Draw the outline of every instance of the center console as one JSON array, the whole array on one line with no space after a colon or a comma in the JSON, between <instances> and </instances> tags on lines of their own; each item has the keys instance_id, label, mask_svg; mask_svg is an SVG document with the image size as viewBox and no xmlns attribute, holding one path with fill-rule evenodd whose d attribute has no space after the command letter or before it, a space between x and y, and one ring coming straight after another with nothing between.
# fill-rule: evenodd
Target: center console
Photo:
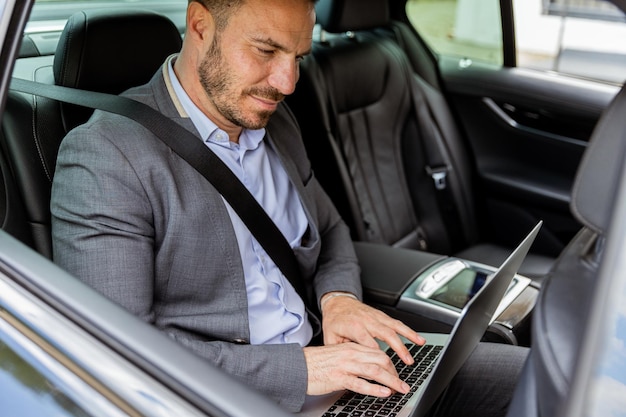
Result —
<instances>
[{"instance_id":1,"label":"center console","mask_svg":"<svg viewBox=\"0 0 626 417\"><path fill-rule=\"evenodd\" d=\"M366 301L409 325L417 331L432 332L450 332L465 305L482 286L490 274L496 271L496 267L482 264L463 259L363 242L355 242L355 246L362 270L362 279ZM484 340L524 345L528 343L528 321L538 293L537 289L531 285L531 279L518 274L514 278L492 319Z\"/></svg>"}]
</instances>

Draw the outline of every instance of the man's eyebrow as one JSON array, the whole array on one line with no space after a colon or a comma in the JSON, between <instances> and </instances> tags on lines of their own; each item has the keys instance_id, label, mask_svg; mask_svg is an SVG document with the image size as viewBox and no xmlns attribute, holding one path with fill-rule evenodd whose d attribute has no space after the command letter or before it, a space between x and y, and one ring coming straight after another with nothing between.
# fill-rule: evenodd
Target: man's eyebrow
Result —
<instances>
[{"instance_id":1,"label":"man's eyebrow","mask_svg":"<svg viewBox=\"0 0 626 417\"><path fill-rule=\"evenodd\" d=\"M280 51L285 52L289 52L289 50L284 46L270 38L264 37L254 37L253 36L252 41L257 43L261 43ZM307 50L302 53L299 53L298 56L302 56L309 55L311 52L311 48L308 48Z\"/></svg>"}]
</instances>

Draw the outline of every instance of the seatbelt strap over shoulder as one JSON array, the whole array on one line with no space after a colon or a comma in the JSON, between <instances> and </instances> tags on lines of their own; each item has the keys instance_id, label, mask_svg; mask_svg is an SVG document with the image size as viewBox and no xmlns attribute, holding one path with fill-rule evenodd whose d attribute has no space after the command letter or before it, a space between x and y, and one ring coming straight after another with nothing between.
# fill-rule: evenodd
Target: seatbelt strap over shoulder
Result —
<instances>
[{"instance_id":1,"label":"seatbelt strap over shoulder","mask_svg":"<svg viewBox=\"0 0 626 417\"><path fill-rule=\"evenodd\" d=\"M256 239L266 251L300 296L310 312L312 306L316 306L307 294L295 254L283 234L248 190L218 156L191 132L146 104L121 96L54 85L50 85L16 78L12 78L10 89L16 91L90 108L102 110L130 118L149 130L206 178L230 204Z\"/></svg>"}]
</instances>

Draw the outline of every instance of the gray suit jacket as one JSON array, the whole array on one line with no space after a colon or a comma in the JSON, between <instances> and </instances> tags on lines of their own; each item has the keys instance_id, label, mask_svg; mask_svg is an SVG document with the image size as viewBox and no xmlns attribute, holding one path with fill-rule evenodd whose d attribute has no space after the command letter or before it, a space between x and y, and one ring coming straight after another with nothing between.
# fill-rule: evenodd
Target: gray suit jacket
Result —
<instances>
[{"instance_id":1,"label":"gray suit jacket","mask_svg":"<svg viewBox=\"0 0 626 417\"><path fill-rule=\"evenodd\" d=\"M222 198L202 176L143 127L123 117L97 111L87 123L75 129L63 140L58 157L51 202L54 258L55 262L133 313L162 330L203 357L273 398L291 411L299 409L305 399L307 372L302 349L296 344L250 346L245 282L235 234ZM318 297L329 291L349 291L361 296L358 266L347 228L312 173L295 120L285 105L281 105L268 126L266 140L275 148L300 196L311 228L305 246L295 251L305 278ZM174 98L166 71L161 70L146 85L130 90L125 95L148 104L198 135L192 123Z\"/></svg>"}]
</instances>

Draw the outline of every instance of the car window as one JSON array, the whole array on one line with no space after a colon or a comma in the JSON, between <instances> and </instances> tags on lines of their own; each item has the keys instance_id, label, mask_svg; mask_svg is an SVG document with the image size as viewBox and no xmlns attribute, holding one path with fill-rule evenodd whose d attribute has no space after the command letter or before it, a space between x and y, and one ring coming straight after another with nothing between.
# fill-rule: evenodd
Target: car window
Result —
<instances>
[{"instance_id":1,"label":"car window","mask_svg":"<svg viewBox=\"0 0 626 417\"><path fill-rule=\"evenodd\" d=\"M517 66L554 72L622 85L626 68L626 21L622 12L609 2L601 0L513 0L513 15L516 49L514 53ZM499 0L408 0L406 9L409 20L436 54L453 56L500 65L504 65L503 37L500 4Z\"/></svg>"},{"instance_id":2,"label":"car window","mask_svg":"<svg viewBox=\"0 0 626 417\"><path fill-rule=\"evenodd\" d=\"M626 417L626 284L623 280L619 280L619 274L607 273L612 279L610 283L601 287L599 293L595 295L595 300L601 300L602 304L596 303L596 308L604 313L599 315L600 320L591 322L590 330L587 334L590 338L581 349L585 349L585 345L593 347L587 348L592 359L589 363L589 369L585 369L583 364L581 374L588 371L588 377L579 379L579 385L588 395L586 405L578 407L584 410L584 417ZM616 257L623 259L623 244L620 252L614 251ZM625 241L624 233L615 240ZM615 264L622 270L623 278L623 262ZM618 227L612 230L625 230ZM598 337L589 333L596 332ZM608 252L604 259L609 257Z\"/></svg>"},{"instance_id":3,"label":"car window","mask_svg":"<svg viewBox=\"0 0 626 417\"><path fill-rule=\"evenodd\" d=\"M590 416L626 416L626 312L624 308L617 307L617 312L614 316L614 321L610 322L611 326L605 339L610 343L606 343L600 353L600 363L593 381L593 388L590 399ZM626 291L622 290L620 304L624 307L626 299Z\"/></svg>"},{"instance_id":4,"label":"car window","mask_svg":"<svg viewBox=\"0 0 626 417\"><path fill-rule=\"evenodd\" d=\"M52 56L55 52L59 37L69 17L76 12L93 9L108 9L112 8L126 10L135 9L150 10L167 16L176 26L183 35L186 22L186 8L189 0L57 0L36 0L23 33L28 37L28 42L23 42L20 57L45 56Z\"/></svg>"},{"instance_id":5,"label":"car window","mask_svg":"<svg viewBox=\"0 0 626 417\"><path fill-rule=\"evenodd\" d=\"M99 0L95 1L89 0L36 0L30 15L25 31L27 34L58 31L62 30L68 17L78 11L87 9L106 8L146 9L167 15L181 30L184 30L186 8L188 0Z\"/></svg>"},{"instance_id":6,"label":"car window","mask_svg":"<svg viewBox=\"0 0 626 417\"><path fill-rule=\"evenodd\" d=\"M432 49L437 54L468 58L499 65L503 65L502 29L499 4L499 0L483 0L475 1L453 0L409 0L406 4L406 10L409 20Z\"/></svg>"}]
</instances>

